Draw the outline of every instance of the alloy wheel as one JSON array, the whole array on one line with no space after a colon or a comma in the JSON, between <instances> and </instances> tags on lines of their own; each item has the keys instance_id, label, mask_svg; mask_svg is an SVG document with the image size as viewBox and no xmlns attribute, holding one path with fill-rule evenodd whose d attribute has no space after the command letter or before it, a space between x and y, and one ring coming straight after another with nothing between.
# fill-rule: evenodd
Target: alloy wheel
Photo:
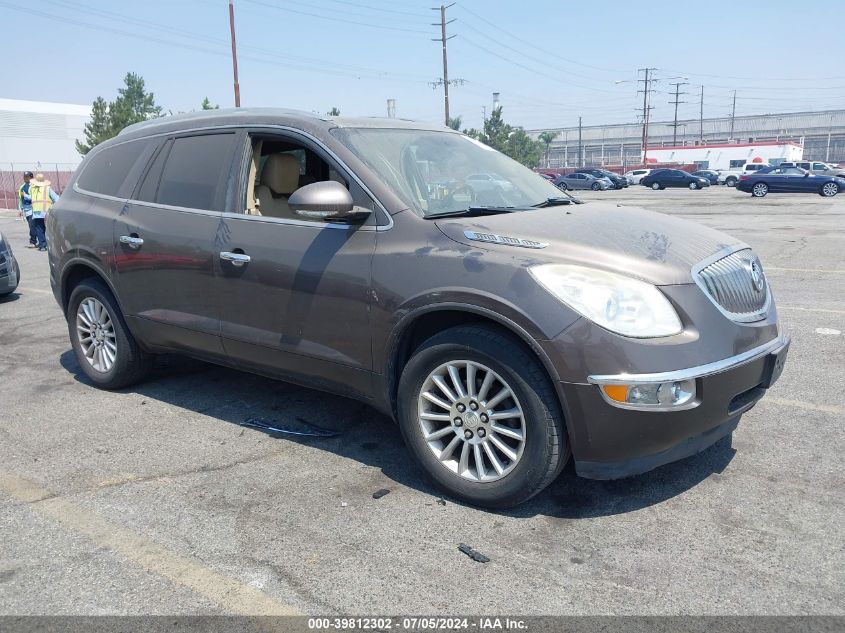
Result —
<instances>
[{"instance_id":1,"label":"alloy wheel","mask_svg":"<svg viewBox=\"0 0 845 633\"><path fill-rule=\"evenodd\" d=\"M837 183L830 182L823 185L822 190L822 195L826 197L830 197L834 196L838 193L839 189Z\"/></svg>"},{"instance_id":2,"label":"alloy wheel","mask_svg":"<svg viewBox=\"0 0 845 633\"><path fill-rule=\"evenodd\" d=\"M758 183L753 186L752 192L754 196L758 197L762 197L766 195L768 191L768 186L764 183Z\"/></svg>"},{"instance_id":3,"label":"alloy wheel","mask_svg":"<svg viewBox=\"0 0 845 633\"><path fill-rule=\"evenodd\" d=\"M512 387L498 374L483 364L468 360L455 360L443 364L432 371L423 383L418 400L419 427L429 448L443 466L464 479L477 482L493 482L501 479L511 472L521 459L526 441L526 425L523 410Z\"/></svg>"},{"instance_id":4,"label":"alloy wheel","mask_svg":"<svg viewBox=\"0 0 845 633\"><path fill-rule=\"evenodd\" d=\"M87 297L79 305L76 317L76 330L80 346L86 359L95 370L102 373L106 373L111 370L117 357L116 337L112 320L104 304L94 297Z\"/></svg>"}]
</instances>

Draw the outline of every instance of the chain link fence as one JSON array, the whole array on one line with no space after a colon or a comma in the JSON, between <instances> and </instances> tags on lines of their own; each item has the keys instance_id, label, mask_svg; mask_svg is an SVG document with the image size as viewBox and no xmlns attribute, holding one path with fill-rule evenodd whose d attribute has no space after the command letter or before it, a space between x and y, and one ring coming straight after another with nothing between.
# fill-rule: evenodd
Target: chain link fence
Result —
<instances>
[{"instance_id":1,"label":"chain link fence","mask_svg":"<svg viewBox=\"0 0 845 633\"><path fill-rule=\"evenodd\" d=\"M53 190L60 195L68 184L77 165L73 163L38 163L34 164L9 162L11 163L0 163L0 209L17 209L17 190L23 183L23 175L24 171L30 171L34 174L43 173L46 180L50 181Z\"/></svg>"}]
</instances>

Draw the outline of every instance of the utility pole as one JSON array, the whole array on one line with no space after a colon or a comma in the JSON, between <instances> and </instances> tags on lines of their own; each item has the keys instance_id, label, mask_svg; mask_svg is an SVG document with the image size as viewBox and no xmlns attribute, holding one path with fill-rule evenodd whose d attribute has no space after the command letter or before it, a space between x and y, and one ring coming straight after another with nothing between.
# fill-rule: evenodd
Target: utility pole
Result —
<instances>
[{"instance_id":1,"label":"utility pole","mask_svg":"<svg viewBox=\"0 0 845 633\"><path fill-rule=\"evenodd\" d=\"M732 140L734 136L735 112L736 108L736 95L737 91L735 89L733 92L733 103L731 117L730 131L729 140Z\"/></svg>"},{"instance_id":2,"label":"utility pole","mask_svg":"<svg viewBox=\"0 0 845 633\"><path fill-rule=\"evenodd\" d=\"M240 93L238 75L237 52L235 29L235 24L233 0L229 0L228 6L229 8L229 14L231 41L231 45L233 66L234 88L234 93L235 107L240 107Z\"/></svg>"},{"instance_id":3,"label":"utility pole","mask_svg":"<svg viewBox=\"0 0 845 633\"><path fill-rule=\"evenodd\" d=\"M578 167L583 167L583 162L582 139L582 118L583 117L579 116L578 137L578 162L577 160Z\"/></svg>"},{"instance_id":4,"label":"utility pole","mask_svg":"<svg viewBox=\"0 0 845 633\"><path fill-rule=\"evenodd\" d=\"M643 94L643 129L642 134L643 164L647 163L649 116L652 106L649 105L650 101L650 93L654 90L650 87L653 80L652 72L657 68L643 68L637 70L644 73L644 79L637 80L644 83Z\"/></svg>"},{"instance_id":5,"label":"utility pole","mask_svg":"<svg viewBox=\"0 0 845 633\"><path fill-rule=\"evenodd\" d=\"M486 106L482 105L481 107L482 113L482 128L486 123L487 118L486 111Z\"/></svg>"},{"instance_id":6,"label":"utility pole","mask_svg":"<svg viewBox=\"0 0 845 633\"><path fill-rule=\"evenodd\" d=\"M704 100L704 87L702 84L700 87L700 144L703 144L704 140L703 129L703 122Z\"/></svg>"},{"instance_id":7,"label":"utility pole","mask_svg":"<svg viewBox=\"0 0 845 633\"><path fill-rule=\"evenodd\" d=\"M677 146L678 109L678 104L687 102L679 101L680 95L687 94L686 92L680 92L680 87L687 84L683 82L669 83L675 86L675 100L668 103L674 104L673 140L673 146Z\"/></svg>"},{"instance_id":8,"label":"utility pole","mask_svg":"<svg viewBox=\"0 0 845 633\"><path fill-rule=\"evenodd\" d=\"M464 80L459 79L450 81L448 75L447 41L455 36L446 37L446 25L455 20L446 21L446 9L452 7L454 3L437 7L431 9L440 12L440 22L432 24L432 26L441 26L441 38L433 38L433 41L440 41L442 45L443 74L442 78L432 83L432 87L436 88L441 84L444 89L444 122L447 127L450 119L449 96L449 87L450 83L463 84Z\"/></svg>"},{"instance_id":9,"label":"utility pole","mask_svg":"<svg viewBox=\"0 0 845 633\"><path fill-rule=\"evenodd\" d=\"M388 118L396 118L396 99L387 99L387 114Z\"/></svg>"}]
</instances>

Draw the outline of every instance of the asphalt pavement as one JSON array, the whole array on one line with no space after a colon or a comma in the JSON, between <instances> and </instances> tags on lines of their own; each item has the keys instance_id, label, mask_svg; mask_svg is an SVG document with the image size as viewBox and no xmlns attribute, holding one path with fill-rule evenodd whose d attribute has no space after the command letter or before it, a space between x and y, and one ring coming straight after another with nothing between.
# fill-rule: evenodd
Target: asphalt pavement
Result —
<instances>
[{"instance_id":1,"label":"asphalt pavement","mask_svg":"<svg viewBox=\"0 0 845 633\"><path fill-rule=\"evenodd\" d=\"M784 327L794 338L786 368L777 386L743 419L735 433L703 453L632 479L599 483L577 478L570 466L542 495L510 512L488 512L445 500L410 461L394 423L358 402L199 362L162 357L151 380L121 392L103 392L87 383L71 351L65 321L50 292L46 254L26 248L25 224L0 211L0 229L13 244L23 275L18 293L0 302L0 614L519 614L845 614L844 495L845 351L845 197L771 195L761 201L722 186L700 191L653 191L634 186L625 191L587 192L580 197L643 207L695 220L736 235L757 249L772 284ZM300 429L318 427L335 431L335 437L280 437L241 425L250 418ZM457 550L464 542L491 559L480 564Z\"/></svg>"}]
</instances>

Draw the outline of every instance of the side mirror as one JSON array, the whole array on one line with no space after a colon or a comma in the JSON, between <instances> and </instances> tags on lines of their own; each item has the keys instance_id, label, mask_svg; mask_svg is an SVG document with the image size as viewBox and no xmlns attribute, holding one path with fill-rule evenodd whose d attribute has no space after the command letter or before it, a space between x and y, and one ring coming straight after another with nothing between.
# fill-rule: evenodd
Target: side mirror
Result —
<instances>
[{"instance_id":1,"label":"side mirror","mask_svg":"<svg viewBox=\"0 0 845 633\"><path fill-rule=\"evenodd\" d=\"M290 195L288 199L289 207L298 215L311 219L347 222L365 219L371 211L360 207L355 207L353 198L345 186L335 181L325 181L310 184L300 188Z\"/></svg>"}]
</instances>

